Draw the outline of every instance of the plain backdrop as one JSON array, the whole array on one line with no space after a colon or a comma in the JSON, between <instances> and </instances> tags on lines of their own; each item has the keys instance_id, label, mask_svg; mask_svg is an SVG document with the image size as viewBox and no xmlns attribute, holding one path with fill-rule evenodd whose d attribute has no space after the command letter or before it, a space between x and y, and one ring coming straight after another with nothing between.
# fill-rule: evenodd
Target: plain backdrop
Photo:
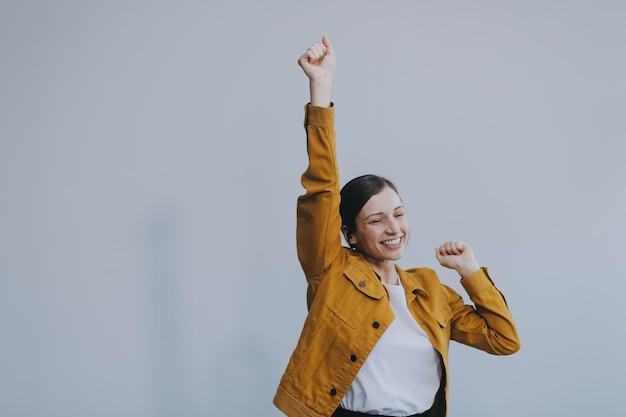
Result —
<instances>
[{"instance_id":1,"label":"plain backdrop","mask_svg":"<svg viewBox=\"0 0 626 417\"><path fill-rule=\"evenodd\" d=\"M0 415L10 417L281 416L271 401L298 336L306 313L305 282L295 254L295 204L306 163L303 108L308 99L308 81L295 61L308 46L327 34L338 55L334 89L342 182L364 173L384 174L397 184L408 210L413 236L401 266L435 267L442 281L462 292L456 274L437 265L433 249L447 239L468 241L505 295L521 333L522 349L514 356L496 357L452 342L450 356L450 417L626 415L623 377L626 372L625 242L626 182L626 3L618 0L476 1L85 1L3 0L0 4Z\"/></svg>"}]
</instances>

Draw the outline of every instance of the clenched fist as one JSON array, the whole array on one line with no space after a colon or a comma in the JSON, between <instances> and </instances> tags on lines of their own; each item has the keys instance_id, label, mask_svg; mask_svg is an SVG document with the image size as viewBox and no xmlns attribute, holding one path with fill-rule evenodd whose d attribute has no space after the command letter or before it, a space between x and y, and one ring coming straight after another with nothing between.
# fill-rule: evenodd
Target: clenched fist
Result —
<instances>
[{"instance_id":1,"label":"clenched fist","mask_svg":"<svg viewBox=\"0 0 626 417\"><path fill-rule=\"evenodd\" d=\"M435 255L440 264L445 267L456 270L462 278L468 277L480 268L474 256L473 251L470 246L465 243L457 241L448 241L435 249Z\"/></svg>"}]
</instances>

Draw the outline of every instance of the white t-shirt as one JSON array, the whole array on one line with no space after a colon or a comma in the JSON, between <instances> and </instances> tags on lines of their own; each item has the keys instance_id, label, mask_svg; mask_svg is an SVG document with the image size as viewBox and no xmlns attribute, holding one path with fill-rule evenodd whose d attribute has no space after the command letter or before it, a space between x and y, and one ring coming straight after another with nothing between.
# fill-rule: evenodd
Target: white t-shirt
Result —
<instances>
[{"instance_id":1,"label":"white t-shirt","mask_svg":"<svg viewBox=\"0 0 626 417\"><path fill-rule=\"evenodd\" d=\"M367 358L341 403L341 408L364 413L394 416L407 416L423 412L431 408L440 385L441 367L439 357L425 333L415 321L408 309L405 292L401 282L397 285L384 284L390 299L390 303L396 318L386 330Z\"/></svg>"}]
</instances>

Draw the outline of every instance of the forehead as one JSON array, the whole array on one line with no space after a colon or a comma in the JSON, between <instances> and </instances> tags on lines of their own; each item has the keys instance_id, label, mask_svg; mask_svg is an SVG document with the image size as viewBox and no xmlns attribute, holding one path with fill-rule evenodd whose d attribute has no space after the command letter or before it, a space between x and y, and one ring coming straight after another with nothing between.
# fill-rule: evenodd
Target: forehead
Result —
<instances>
[{"instance_id":1,"label":"forehead","mask_svg":"<svg viewBox=\"0 0 626 417\"><path fill-rule=\"evenodd\" d=\"M361 215L367 216L372 214L390 212L403 205L402 202L398 194L390 187L385 187L381 192L372 196L363 207L361 211Z\"/></svg>"}]
</instances>

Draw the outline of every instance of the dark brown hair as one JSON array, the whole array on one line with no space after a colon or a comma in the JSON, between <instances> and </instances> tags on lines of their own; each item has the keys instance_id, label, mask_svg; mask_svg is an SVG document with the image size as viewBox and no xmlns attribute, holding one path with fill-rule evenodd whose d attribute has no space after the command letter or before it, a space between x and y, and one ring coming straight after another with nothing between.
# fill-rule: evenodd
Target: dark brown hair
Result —
<instances>
[{"instance_id":1,"label":"dark brown hair","mask_svg":"<svg viewBox=\"0 0 626 417\"><path fill-rule=\"evenodd\" d=\"M389 180L380 176L371 174L367 174L355 178L346 183L341 190L340 214L342 219L342 225L346 227L346 233L348 237L352 235L356 228L356 219L362 208L372 196L381 192L386 186L398 193L394 184Z\"/></svg>"}]
</instances>

